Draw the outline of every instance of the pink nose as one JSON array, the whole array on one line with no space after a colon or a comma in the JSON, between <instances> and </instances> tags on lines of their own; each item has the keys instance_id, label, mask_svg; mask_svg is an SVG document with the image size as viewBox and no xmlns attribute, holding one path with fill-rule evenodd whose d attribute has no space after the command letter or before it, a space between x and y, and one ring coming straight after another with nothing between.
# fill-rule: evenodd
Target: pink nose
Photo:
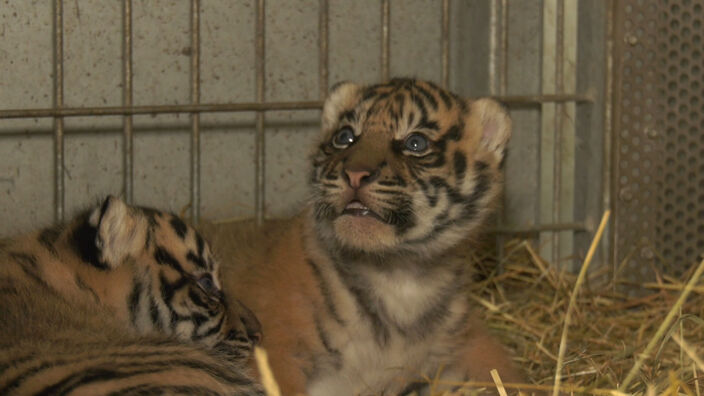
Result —
<instances>
[{"instance_id":1,"label":"pink nose","mask_svg":"<svg viewBox=\"0 0 704 396\"><path fill-rule=\"evenodd\" d=\"M353 188L359 188L365 180L364 179L369 177L371 173L365 170L359 171L345 170L346 175L347 173L349 185Z\"/></svg>"}]
</instances>

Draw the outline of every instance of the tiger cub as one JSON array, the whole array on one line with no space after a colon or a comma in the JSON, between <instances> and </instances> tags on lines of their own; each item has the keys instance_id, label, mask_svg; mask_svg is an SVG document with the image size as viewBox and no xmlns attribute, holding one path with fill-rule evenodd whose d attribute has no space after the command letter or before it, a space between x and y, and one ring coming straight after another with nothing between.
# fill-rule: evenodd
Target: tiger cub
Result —
<instances>
[{"instance_id":1,"label":"tiger cub","mask_svg":"<svg viewBox=\"0 0 704 396\"><path fill-rule=\"evenodd\" d=\"M402 394L429 391L422 378L437 378L455 385L464 380L491 380L490 369L497 369L504 382L521 382L523 377L501 345L490 336L473 311L466 291L471 278L468 264L452 257L451 249L476 235L502 188L501 165L512 124L505 110L491 99L465 100L428 82L397 78L388 83L370 86L342 83L332 89L322 109L322 134L311 160L310 180L312 197L300 216L288 222L246 236L238 229L216 228L216 248L233 260L223 265L223 284L259 315L265 337L263 343L284 394L331 395Z\"/></svg>"},{"instance_id":2,"label":"tiger cub","mask_svg":"<svg viewBox=\"0 0 704 396\"><path fill-rule=\"evenodd\" d=\"M204 239L176 216L149 209L129 206L118 198L108 197L100 206L79 216L66 226L51 228L8 241L0 249L0 394L235 394L260 394L259 388L248 375L245 366L255 341L261 336L258 320L247 308L236 301L226 305L219 278L219 267Z\"/></svg>"}]
</instances>

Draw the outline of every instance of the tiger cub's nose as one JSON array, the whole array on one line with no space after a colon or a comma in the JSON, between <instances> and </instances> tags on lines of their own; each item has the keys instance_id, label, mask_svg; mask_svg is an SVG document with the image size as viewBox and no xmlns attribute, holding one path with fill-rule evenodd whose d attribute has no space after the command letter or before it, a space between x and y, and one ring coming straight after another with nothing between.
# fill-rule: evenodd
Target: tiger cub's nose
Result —
<instances>
[{"instance_id":1,"label":"tiger cub's nose","mask_svg":"<svg viewBox=\"0 0 704 396\"><path fill-rule=\"evenodd\" d=\"M348 183L352 188L357 189L364 185L372 182L378 176L379 172L377 170L373 173L367 170L353 170L345 169L344 172Z\"/></svg>"}]
</instances>

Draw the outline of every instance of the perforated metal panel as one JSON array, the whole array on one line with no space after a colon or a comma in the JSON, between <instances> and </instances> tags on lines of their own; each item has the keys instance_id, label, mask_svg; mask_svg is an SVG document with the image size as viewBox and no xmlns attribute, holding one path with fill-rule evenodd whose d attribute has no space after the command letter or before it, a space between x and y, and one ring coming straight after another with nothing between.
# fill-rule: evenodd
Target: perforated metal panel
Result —
<instances>
[{"instance_id":1,"label":"perforated metal panel","mask_svg":"<svg viewBox=\"0 0 704 396\"><path fill-rule=\"evenodd\" d=\"M616 222L614 232L615 263L635 281L651 276L653 265L677 272L687 269L704 249L704 76L702 54L702 43L704 14L702 2L685 0L673 1L659 1L629 0L616 3L615 49L614 132L614 169L612 185L615 197Z\"/></svg>"}]
</instances>

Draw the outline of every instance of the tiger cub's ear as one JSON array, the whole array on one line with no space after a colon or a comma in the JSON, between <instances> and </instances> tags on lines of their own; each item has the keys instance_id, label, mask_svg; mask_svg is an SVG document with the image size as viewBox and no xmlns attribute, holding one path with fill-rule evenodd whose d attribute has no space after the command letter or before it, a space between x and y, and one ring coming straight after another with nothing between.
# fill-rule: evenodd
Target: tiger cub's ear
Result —
<instances>
[{"instance_id":1,"label":"tiger cub's ear","mask_svg":"<svg viewBox=\"0 0 704 396\"><path fill-rule=\"evenodd\" d=\"M95 242L99 260L110 268L116 268L128 258L137 256L145 246L147 234L147 223L144 216L130 208L119 198L112 196L108 196L99 208L97 208L90 214L89 223L96 228L96 235Z\"/></svg>"},{"instance_id":2,"label":"tiger cub's ear","mask_svg":"<svg viewBox=\"0 0 704 396\"><path fill-rule=\"evenodd\" d=\"M474 118L477 125L481 131L480 148L495 155L497 162L501 161L503 157L507 143L511 135L511 120L505 108L497 102L491 99L484 98L476 100L470 102L470 118Z\"/></svg>"},{"instance_id":3,"label":"tiger cub's ear","mask_svg":"<svg viewBox=\"0 0 704 396\"><path fill-rule=\"evenodd\" d=\"M334 85L331 89L324 103L322 113L322 128L323 133L327 133L331 129L336 127L339 121L340 115L346 111L351 110L359 99L359 95L362 87L354 83L348 82L341 82Z\"/></svg>"}]
</instances>

